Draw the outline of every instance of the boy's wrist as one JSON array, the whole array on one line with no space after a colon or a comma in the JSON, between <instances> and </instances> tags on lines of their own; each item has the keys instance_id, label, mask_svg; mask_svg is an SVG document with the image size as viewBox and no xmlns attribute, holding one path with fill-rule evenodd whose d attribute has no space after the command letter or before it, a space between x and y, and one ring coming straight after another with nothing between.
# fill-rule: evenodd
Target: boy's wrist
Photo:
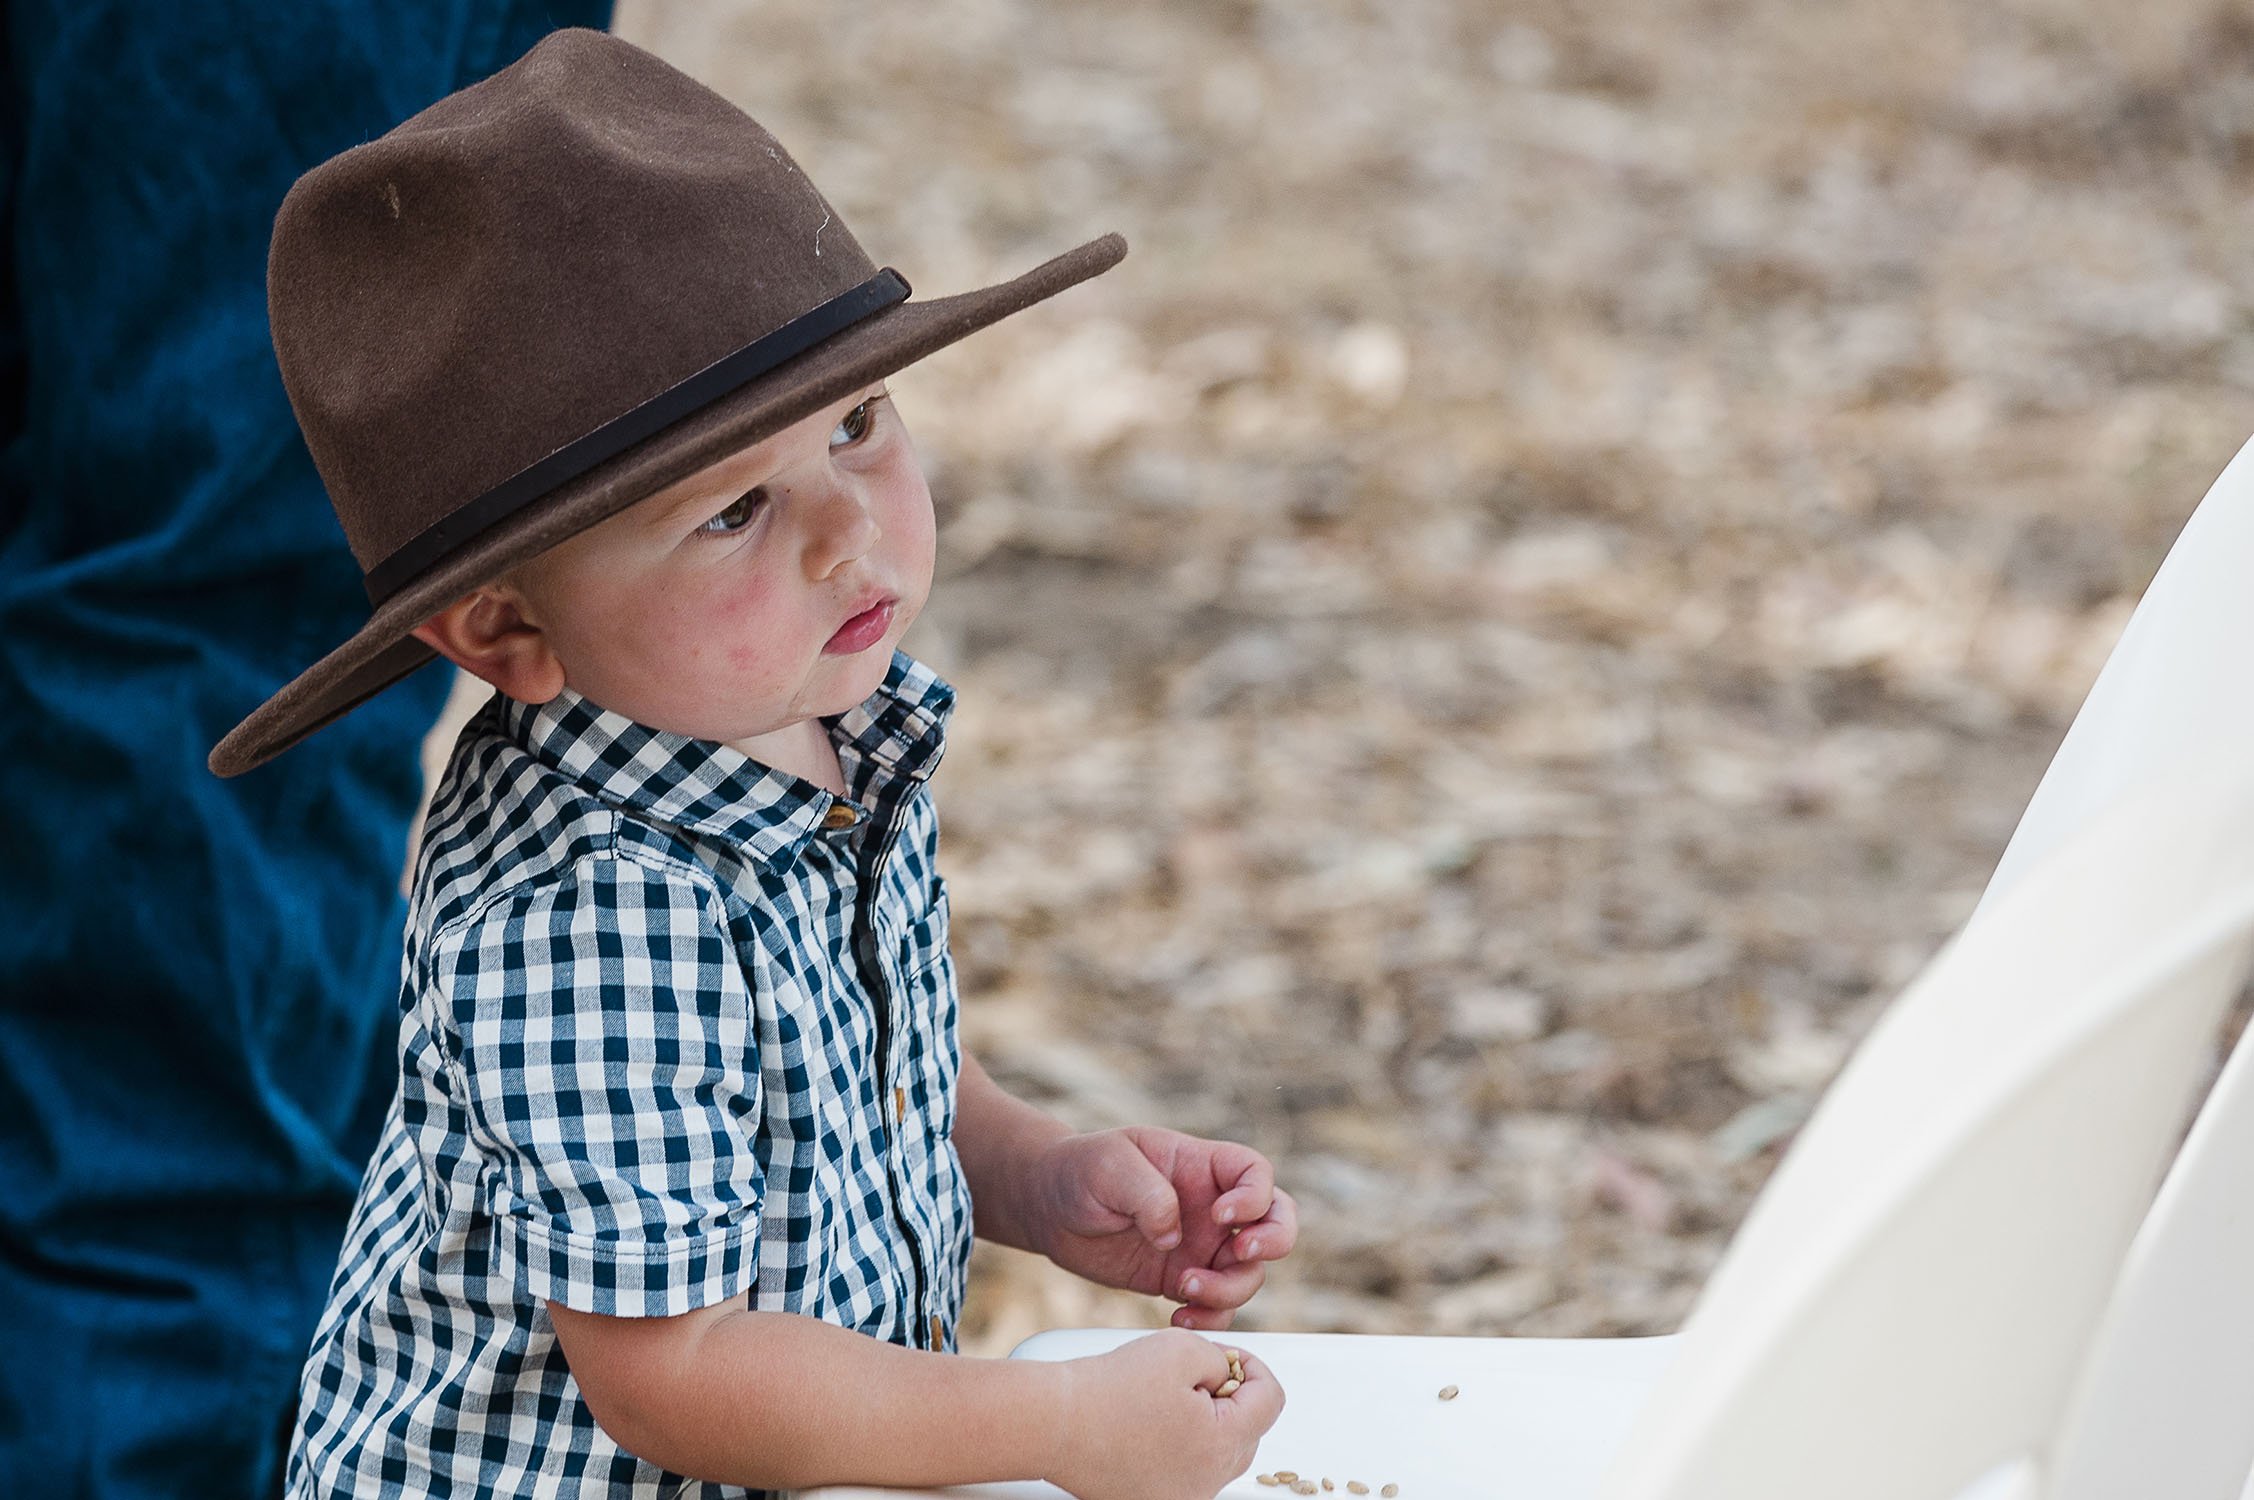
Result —
<instances>
[{"instance_id":1,"label":"boy's wrist","mask_svg":"<svg viewBox=\"0 0 2254 1500\"><path fill-rule=\"evenodd\" d=\"M976 1235L993 1242L1043 1255L1049 1255L1053 1214L1045 1160L1054 1144L1074 1134L1070 1127L1034 1106L1007 1094L966 1052L963 1065L954 1140L972 1195Z\"/></svg>"},{"instance_id":2,"label":"boy's wrist","mask_svg":"<svg viewBox=\"0 0 2254 1500\"><path fill-rule=\"evenodd\" d=\"M1038 1366L1042 1379L1032 1382L1044 1450L1037 1456L1040 1480L1065 1489L1064 1477L1078 1470L1074 1448L1082 1425L1074 1419L1079 1403L1074 1399L1079 1376L1079 1361L1024 1361L1019 1363Z\"/></svg>"},{"instance_id":3,"label":"boy's wrist","mask_svg":"<svg viewBox=\"0 0 2254 1500\"><path fill-rule=\"evenodd\" d=\"M1049 1152L1072 1133L1060 1125L1054 1133L1028 1142L1012 1176L1012 1219L1005 1231L1017 1247L1054 1260L1056 1212Z\"/></svg>"}]
</instances>

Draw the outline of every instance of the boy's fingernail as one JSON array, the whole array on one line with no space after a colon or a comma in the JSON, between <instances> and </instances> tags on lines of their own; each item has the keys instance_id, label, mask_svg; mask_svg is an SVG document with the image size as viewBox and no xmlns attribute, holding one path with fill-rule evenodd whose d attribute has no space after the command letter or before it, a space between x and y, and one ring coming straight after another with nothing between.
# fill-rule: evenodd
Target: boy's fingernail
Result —
<instances>
[{"instance_id":1,"label":"boy's fingernail","mask_svg":"<svg viewBox=\"0 0 2254 1500\"><path fill-rule=\"evenodd\" d=\"M1222 1205L1216 1209L1216 1216L1219 1222L1226 1224L1233 1221L1235 1214L1234 1206Z\"/></svg>"},{"instance_id":2,"label":"boy's fingernail","mask_svg":"<svg viewBox=\"0 0 2254 1500\"><path fill-rule=\"evenodd\" d=\"M1172 1248L1180 1243L1181 1237L1179 1230L1169 1230L1159 1236L1155 1243L1161 1248Z\"/></svg>"},{"instance_id":3,"label":"boy's fingernail","mask_svg":"<svg viewBox=\"0 0 2254 1500\"><path fill-rule=\"evenodd\" d=\"M1182 1283L1183 1295L1187 1298L1193 1298L1197 1295L1201 1285L1200 1281L1194 1276L1185 1276Z\"/></svg>"}]
</instances>

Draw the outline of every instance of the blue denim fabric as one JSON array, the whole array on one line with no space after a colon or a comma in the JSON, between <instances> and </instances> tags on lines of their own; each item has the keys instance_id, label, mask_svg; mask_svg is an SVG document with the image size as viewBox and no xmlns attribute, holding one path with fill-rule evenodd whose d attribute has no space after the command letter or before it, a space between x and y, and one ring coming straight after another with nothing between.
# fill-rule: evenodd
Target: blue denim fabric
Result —
<instances>
[{"instance_id":1,"label":"blue denim fabric","mask_svg":"<svg viewBox=\"0 0 2254 1500\"><path fill-rule=\"evenodd\" d=\"M300 172L515 58L552 25L607 25L610 1L231 0L207 5L40 0L6 5L0 32L0 624L0 1496L228 1496L275 1491L294 1393L365 1158L394 1087L404 831L420 786L415 749L446 687L437 670L414 676L257 772L223 783L203 763L221 733L367 618L358 576L289 413L266 335L263 265L274 208Z\"/></svg>"}]
</instances>

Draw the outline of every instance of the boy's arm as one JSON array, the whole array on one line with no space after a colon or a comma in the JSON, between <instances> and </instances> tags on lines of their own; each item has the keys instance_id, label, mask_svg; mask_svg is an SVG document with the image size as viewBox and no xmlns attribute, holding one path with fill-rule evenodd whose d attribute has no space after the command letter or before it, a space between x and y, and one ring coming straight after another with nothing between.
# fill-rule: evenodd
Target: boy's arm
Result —
<instances>
[{"instance_id":1,"label":"boy's arm","mask_svg":"<svg viewBox=\"0 0 2254 1500\"><path fill-rule=\"evenodd\" d=\"M975 1358L908 1349L804 1315L748 1310L737 1301L672 1318L619 1318L576 1312L550 1301L547 1307L572 1372L600 1426L629 1453L680 1474L757 1488L798 1489L845 1481L903 1487L1051 1478L1062 1467L1072 1373L1059 1363Z\"/></svg>"},{"instance_id":2,"label":"boy's arm","mask_svg":"<svg viewBox=\"0 0 2254 1500\"><path fill-rule=\"evenodd\" d=\"M912 1350L796 1314L751 1311L733 1302L670 1318L617 1318L581 1313L547 1303L570 1369L600 1426L629 1453L678 1473L742 1486L795 1489L860 1482L902 1489L1040 1478L1086 1500L1206 1500L1247 1467L1283 1405L1282 1388L1259 1359L1176 1328L1152 1333L1102 1354L1065 1361L982 1359Z\"/></svg>"},{"instance_id":3,"label":"boy's arm","mask_svg":"<svg viewBox=\"0 0 2254 1500\"><path fill-rule=\"evenodd\" d=\"M1036 1218L1025 1198L1037 1179L1029 1167L1053 1143L1073 1133L1063 1122L1006 1092L965 1049L961 1057L954 1142L972 1194L975 1235L1009 1247L1046 1254L1049 1247L1036 1243L1029 1226Z\"/></svg>"}]
</instances>

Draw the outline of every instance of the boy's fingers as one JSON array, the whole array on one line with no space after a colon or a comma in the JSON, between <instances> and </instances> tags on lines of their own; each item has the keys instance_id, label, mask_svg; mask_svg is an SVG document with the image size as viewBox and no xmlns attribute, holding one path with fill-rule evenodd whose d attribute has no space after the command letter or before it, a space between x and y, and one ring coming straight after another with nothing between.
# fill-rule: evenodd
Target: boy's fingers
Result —
<instances>
[{"instance_id":1,"label":"boy's fingers","mask_svg":"<svg viewBox=\"0 0 2254 1500\"><path fill-rule=\"evenodd\" d=\"M1180 1199L1168 1177L1145 1158L1135 1155L1120 1157L1111 1169L1115 1174L1104 1195L1117 1210L1129 1214L1138 1231L1159 1248L1170 1249L1181 1240Z\"/></svg>"},{"instance_id":2,"label":"boy's fingers","mask_svg":"<svg viewBox=\"0 0 2254 1500\"><path fill-rule=\"evenodd\" d=\"M1296 1244L1297 1220L1296 1201L1284 1190L1279 1188L1274 1191L1266 1222L1250 1226L1237 1236L1237 1255L1246 1259L1273 1260L1283 1258Z\"/></svg>"},{"instance_id":3,"label":"boy's fingers","mask_svg":"<svg viewBox=\"0 0 2254 1500\"><path fill-rule=\"evenodd\" d=\"M1228 1380L1232 1374L1227 1355L1227 1346L1211 1340L1201 1340L1205 1347L1196 1351L1193 1365L1196 1385L1209 1393Z\"/></svg>"},{"instance_id":4,"label":"boy's fingers","mask_svg":"<svg viewBox=\"0 0 2254 1500\"><path fill-rule=\"evenodd\" d=\"M1247 1352L1241 1355L1246 1375L1238 1390L1222 1400L1237 1418L1249 1421L1261 1432L1273 1425L1285 1404L1285 1393L1270 1368Z\"/></svg>"},{"instance_id":5,"label":"boy's fingers","mask_svg":"<svg viewBox=\"0 0 2254 1500\"><path fill-rule=\"evenodd\" d=\"M1277 1189L1267 1217L1264 1221L1248 1225L1221 1245L1216 1254L1215 1265L1227 1265L1242 1261L1267 1261L1279 1259L1290 1252L1296 1241L1297 1217L1296 1204L1284 1190Z\"/></svg>"},{"instance_id":6,"label":"boy's fingers","mask_svg":"<svg viewBox=\"0 0 2254 1500\"><path fill-rule=\"evenodd\" d=\"M1215 1186L1225 1189L1213 1203L1216 1222L1226 1225L1251 1224L1268 1213L1274 1186L1272 1165L1260 1153L1235 1143L1216 1143L1211 1162Z\"/></svg>"},{"instance_id":7,"label":"boy's fingers","mask_svg":"<svg viewBox=\"0 0 2254 1500\"><path fill-rule=\"evenodd\" d=\"M1256 1292L1265 1279L1265 1265L1258 1261L1247 1261L1224 1268L1192 1268L1182 1277L1177 1289L1179 1300L1207 1308L1231 1308L1240 1306Z\"/></svg>"}]
</instances>

